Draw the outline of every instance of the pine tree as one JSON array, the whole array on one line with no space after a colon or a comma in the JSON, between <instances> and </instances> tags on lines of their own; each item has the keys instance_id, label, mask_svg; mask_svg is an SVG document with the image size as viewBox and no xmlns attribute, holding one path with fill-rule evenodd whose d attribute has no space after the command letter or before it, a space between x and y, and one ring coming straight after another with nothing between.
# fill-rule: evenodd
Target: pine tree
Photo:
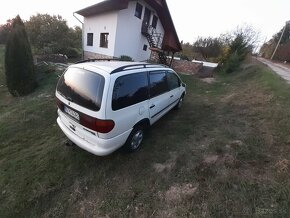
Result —
<instances>
[{"instance_id":1,"label":"pine tree","mask_svg":"<svg viewBox=\"0 0 290 218\"><path fill-rule=\"evenodd\" d=\"M9 35L5 51L5 70L7 86L10 93L14 96L21 96L26 95L32 92L36 87L36 76L34 68L33 58L30 44L27 35L24 24L21 19L19 15L13 19L12 24L12 29Z\"/></svg>"}]
</instances>

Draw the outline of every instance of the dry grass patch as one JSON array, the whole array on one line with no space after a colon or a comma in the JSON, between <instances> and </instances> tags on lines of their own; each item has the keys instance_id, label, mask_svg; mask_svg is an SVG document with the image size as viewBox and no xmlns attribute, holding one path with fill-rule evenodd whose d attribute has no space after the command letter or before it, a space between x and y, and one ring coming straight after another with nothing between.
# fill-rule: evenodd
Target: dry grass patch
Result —
<instances>
[{"instance_id":1,"label":"dry grass patch","mask_svg":"<svg viewBox=\"0 0 290 218\"><path fill-rule=\"evenodd\" d=\"M164 197L165 201L168 202L175 204L178 202L180 202L183 200L187 200L193 197L193 196L198 190L198 184L183 184L181 185L174 185L169 188L170 189L166 191Z\"/></svg>"}]
</instances>

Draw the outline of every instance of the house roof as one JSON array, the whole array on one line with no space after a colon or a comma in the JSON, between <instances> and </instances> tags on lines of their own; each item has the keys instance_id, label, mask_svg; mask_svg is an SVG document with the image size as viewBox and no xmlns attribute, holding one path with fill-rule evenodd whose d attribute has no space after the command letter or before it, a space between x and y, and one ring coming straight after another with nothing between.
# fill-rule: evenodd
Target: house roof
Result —
<instances>
[{"instance_id":1,"label":"house roof","mask_svg":"<svg viewBox=\"0 0 290 218\"><path fill-rule=\"evenodd\" d=\"M175 52L181 51L182 49L178 36L173 23L166 0L143 0L148 4L156 11L165 31L163 40L162 49L166 51L170 51ZM81 15L85 17L89 17L95 15L101 14L107 12L116 10L120 10L128 8L129 0L107 0L88 7L75 12L76 13Z\"/></svg>"}]
</instances>

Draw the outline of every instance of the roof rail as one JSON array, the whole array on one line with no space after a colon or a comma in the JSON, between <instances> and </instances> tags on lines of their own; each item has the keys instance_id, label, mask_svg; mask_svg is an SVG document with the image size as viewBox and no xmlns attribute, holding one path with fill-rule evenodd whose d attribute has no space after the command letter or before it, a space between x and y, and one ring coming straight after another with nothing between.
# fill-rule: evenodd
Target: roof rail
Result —
<instances>
[{"instance_id":1,"label":"roof rail","mask_svg":"<svg viewBox=\"0 0 290 218\"><path fill-rule=\"evenodd\" d=\"M116 61L120 59L116 58L99 58L101 59L95 58L97 59L90 59L82 60L74 63L76 64L88 62L103 61Z\"/></svg>"},{"instance_id":2,"label":"roof rail","mask_svg":"<svg viewBox=\"0 0 290 218\"><path fill-rule=\"evenodd\" d=\"M169 67L165 65L145 63L143 64L136 64L128 65L117 68L110 73L112 74L126 70L136 69L149 68L153 68L164 67L168 68Z\"/></svg>"}]
</instances>

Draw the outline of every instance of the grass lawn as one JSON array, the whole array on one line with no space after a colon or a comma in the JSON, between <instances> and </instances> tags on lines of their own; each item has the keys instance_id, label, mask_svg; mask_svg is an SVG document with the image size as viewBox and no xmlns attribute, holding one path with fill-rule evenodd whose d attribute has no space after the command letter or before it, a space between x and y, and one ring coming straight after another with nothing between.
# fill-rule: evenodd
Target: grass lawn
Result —
<instances>
[{"instance_id":1,"label":"grass lawn","mask_svg":"<svg viewBox=\"0 0 290 218\"><path fill-rule=\"evenodd\" d=\"M118 151L106 157L97 157L76 147L64 146L66 139L56 124L56 107L54 101L54 91L58 76L53 73L42 75L38 89L31 95L21 98L14 98L10 96L5 85L3 57L5 47L1 46L0 52L0 217L163 217L288 217L290 210L290 99L290 86L263 66L250 60L241 70L230 75L219 75L214 83L208 84L192 76L182 76L188 91L183 107L180 111L172 111L154 125L148 133L141 150L137 153L127 154Z\"/></svg>"}]
</instances>

